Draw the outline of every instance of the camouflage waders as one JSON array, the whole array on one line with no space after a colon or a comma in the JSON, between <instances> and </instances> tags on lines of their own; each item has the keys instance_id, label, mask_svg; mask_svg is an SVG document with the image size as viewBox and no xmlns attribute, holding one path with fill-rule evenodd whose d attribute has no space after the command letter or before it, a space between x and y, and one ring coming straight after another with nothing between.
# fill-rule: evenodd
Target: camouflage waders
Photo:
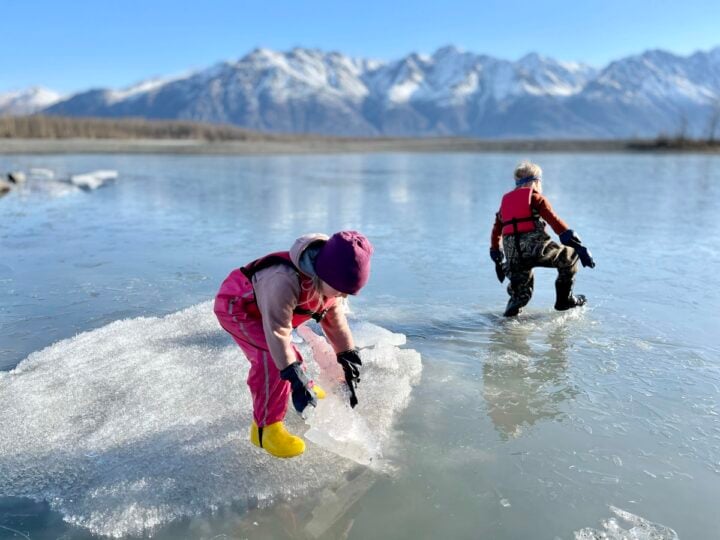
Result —
<instances>
[{"instance_id":1,"label":"camouflage waders","mask_svg":"<svg viewBox=\"0 0 720 540\"><path fill-rule=\"evenodd\" d=\"M557 268L558 274L555 284L557 294L555 308L559 310L564 310L584 303L584 297L571 295L574 277L578 269L578 257L574 249L560 245L553 241L545 231L543 222L538 222L535 231L503 236L503 248L506 259L505 272L509 280L507 291L510 296L504 316L515 316L531 300L534 284L533 268L540 267Z\"/></svg>"}]
</instances>

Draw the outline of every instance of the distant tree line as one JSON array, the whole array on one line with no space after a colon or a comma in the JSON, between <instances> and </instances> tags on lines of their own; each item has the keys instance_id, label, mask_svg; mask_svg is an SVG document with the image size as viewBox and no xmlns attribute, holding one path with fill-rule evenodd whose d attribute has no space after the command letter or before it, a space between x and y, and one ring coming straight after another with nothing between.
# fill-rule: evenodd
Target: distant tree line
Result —
<instances>
[{"instance_id":1,"label":"distant tree line","mask_svg":"<svg viewBox=\"0 0 720 540\"><path fill-rule=\"evenodd\" d=\"M388 143L392 138L327 137L310 134L271 134L252 131L228 125L169 120L149 120L138 118L85 118L35 115L15 117L0 116L0 139L111 139L122 140L143 139L194 140L211 142L234 141L302 141L314 144L335 141L371 141ZM720 140L717 133L720 128L720 103L708 119L707 138L689 138L686 133L687 120L681 116L676 134L672 135L661 134L652 139L608 140L536 140L514 141L449 138L426 139L420 138L400 138L395 140L414 146L427 142L438 145L448 144L453 147L466 146L470 149L518 150L549 149L574 151L599 149L610 150L659 150L720 151Z\"/></svg>"},{"instance_id":2,"label":"distant tree line","mask_svg":"<svg viewBox=\"0 0 720 540\"><path fill-rule=\"evenodd\" d=\"M688 135L688 119L686 114L681 111L678 117L678 126L674 136L662 133L652 140L637 140L629 142L628 148L634 150L680 150L720 152L720 139L718 139L718 130L720 126L720 98L714 104L707 119L706 135L702 137L692 137Z\"/></svg>"},{"instance_id":3,"label":"distant tree line","mask_svg":"<svg viewBox=\"0 0 720 540\"><path fill-rule=\"evenodd\" d=\"M177 139L215 141L243 141L285 139L293 137L264 134L226 125L216 125L182 121L153 121L135 118L119 119L75 118L36 115L38 116L0 117L0 138L49 139L66 139L70 138L89 139Z\"/></svg>"}]
</instances>

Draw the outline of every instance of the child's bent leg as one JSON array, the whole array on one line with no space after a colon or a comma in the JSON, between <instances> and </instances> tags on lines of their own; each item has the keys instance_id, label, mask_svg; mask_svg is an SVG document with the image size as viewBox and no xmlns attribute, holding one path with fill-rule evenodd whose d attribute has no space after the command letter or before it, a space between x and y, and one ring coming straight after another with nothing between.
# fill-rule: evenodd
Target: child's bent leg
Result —
<instances>
[{"instance_id":1,"label":"child's bent leg","mask_svg":"<svg viewBox=\"0 0 720 540\"><path fill-rule=\"evenodd\" d=\"M533 265L543 267L558 269L558 281L573 281L574 277L578 270L578 256L572 248L566 246L562 246L549 239L543 246L542 251L540 255Z\"/></svg>"},{"instance_id":2,"label":"child's bent leg","mask_svg":"<svg viewBox=\"0 0 720 540\"><path fill-rule=\"evenodd\" d=\"M251 365L247 381L253 400L253 413L255 422L258 427L263 427L283 420L287 412L288 402L291 391L290 384L280 378L280 374L271 357L268 350L256 350ZM249 358L248 351L244 349Z\"/></svg>"},{"instance_id":3,"label":"child's bent leg","mask_svg":"<svg viewBox=\"0 0 720 540\"><path fill-rule=\"evenodd\" d=\"M291 391L289 383L280 378L280 374L272 358L267 346L261 321L245 321L237 322L231 319L218 317L222 326L233 338L243 351L251 364L247 381L253 400L253 415L258 428L283 420L285 416Z\"/></svg>"},{"instance_id":4,"label":"child's bent leg","mask_svg":"<svg viewBox=\"0 0 720 540\"><path fill-rule=\"evenodd\" d=\"M579 267L578 263L579 259L574 249L566 246L560 246L554 242L550 242L544 247L542 259L538 265L557 268L558 276L555 282L556 296L555 309L563 311L575 307L584 305L587 301L583 295L574 296L572 291L575 277Z\"/></svg>"},{"instance_id":5,"label":"child's bent leg","mask_svg":"<svg viewBox=\"0 0 720 540\"><path fill-rule=\"evenodd\" d=\"M527 270L515 268L509 265L508 270L509 286L508 284L507 291L510 296L504 315L504 316L509 317L518 315L523 307L528 304L533 294L534 282L534 277L532 269Z\"/></svg>"},{"instance_id":6,"label":"child's bent leg","mask_svg":"<svg viewBox=\"0 0 720 540\"><path fill-rule=\"evenodd\" d=\"M579 259L573 248L562 246L549 239L543 246L542 251L533 266L552 268L556 268L558 272L556 283L563 283L572 285L579 266Z\"/></svg>"}]
</instances>

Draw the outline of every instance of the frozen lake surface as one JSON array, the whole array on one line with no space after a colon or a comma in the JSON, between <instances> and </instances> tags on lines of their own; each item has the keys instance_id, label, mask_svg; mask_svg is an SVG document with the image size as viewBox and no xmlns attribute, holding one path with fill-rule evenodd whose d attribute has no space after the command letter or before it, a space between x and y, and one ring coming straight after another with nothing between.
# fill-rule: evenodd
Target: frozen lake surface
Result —
<instances>
[{"instance_id":1,"label":"frozen lake surface","mask_svg":"<svg viewBox=\"0 0 720 540\"><path fill-rule=\"evenodd\" d=\"M720 529L717 501L720 494L720 278L720 160L719 156L598 154L384 155L261 157L79 156L0 156L0 170L48 169L55 175L32 179L0 202L0 538L58 538L133 537L152 533L155 538L486 538L491 539L712 538ZM215 325L209 302L228 271L266 252L286 248L301 233L355 228L367 234L376 246L371 282L352 303L352 322L368 363L357 411L344 410L336 392L307 426L294 416L288 420L298 432L307 429L308 451L300 460L278 461L259 453L245 440L250 411L244 379L248 366L235 345ZM553 311L553 272L538 270L535 297L519 320L501 318L507 297L487 254L492 219L516 161L526 156L545 168L545 194L593 252L598 268L580 271L575 291L588 295L589 307L565 313ZM118 170L118 179L91 192L55 180L94 170ZM302 344L317 370L323 354Z\"/></svg>"}]
</instances>

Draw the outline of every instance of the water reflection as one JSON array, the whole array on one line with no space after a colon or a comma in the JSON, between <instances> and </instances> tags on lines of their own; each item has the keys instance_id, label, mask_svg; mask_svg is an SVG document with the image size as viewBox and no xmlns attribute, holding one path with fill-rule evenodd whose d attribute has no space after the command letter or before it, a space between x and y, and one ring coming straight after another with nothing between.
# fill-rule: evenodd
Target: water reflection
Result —
<instances>
[{"instance_id":1,"label":"water reflection","mask_svg":"<svg viewBox=\"0 0 720 540\"><path fill-rule=\"evenodd\" d=\"M490 338L489 357L483 366L483 395L486 401L488 414L500 436L505 440L521 436L524 429L543 419L556 419L562 415L561 404L565 401L573 398L578 392L568 379L566 371L568 365L567 350L567 329L563 326L555 326L544 337L539 339L537 325L530 324L504 323L495 327Z\"/></svg>"}]
</instances>

